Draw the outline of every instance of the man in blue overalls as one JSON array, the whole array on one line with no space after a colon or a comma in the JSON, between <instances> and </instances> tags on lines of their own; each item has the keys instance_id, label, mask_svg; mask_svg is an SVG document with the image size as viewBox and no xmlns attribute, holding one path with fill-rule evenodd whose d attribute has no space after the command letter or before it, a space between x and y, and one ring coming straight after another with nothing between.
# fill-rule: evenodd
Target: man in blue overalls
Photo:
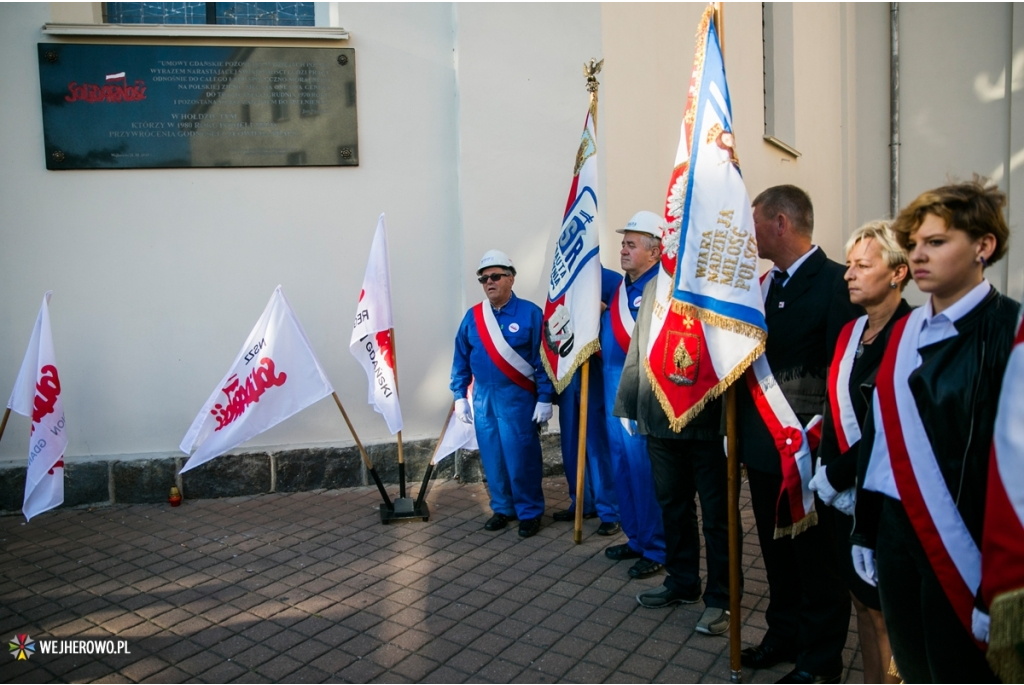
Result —
<instances>
[{"instance_id":1,"label":"man in blue overalls","mask_svg":"<svg viewBox=\"0 0 1024 685\"><path fill-rule=\"evenodd\" d=\"M584 519L598 516L601 522L597 530L598 534L608 536L618 533L620 528L615 486L615 475L610 454L606 422L611 404L606 409L603 373L599 355L594 355L589 366L589 388L584 497ZM555 512L552 517L556 521L574 521L575 517L578 450L581 397L581 369L576 369L570 383L557 397L563 466L569 489L570 505L568 509ZM615 272L602 268L602 305L607 306L623 278Z\"/></svg>"},{"instance_id":2,"label":"man in blue overalls","mask_svg":"<svg viewBox=\"0 0 1024 685\"><path fill-rule=\"evenodd\" d=\"M534 304L516 297L512 290L516 272L511 259L501 251L489 250L482 259L476 272L487 299L467 312L457 332L450 386L456 401L455 412L460 421L474 424L494 515L484 525L486 530L497 531L505 528L509 520L519 519L519 536L529 537L539 532L544 503L541 481L543 472L539 430L551 418L554 389L542 365L539 348L542 325L542 310ZM466 397L471 381L473 385L472 408Z\"/></svg>"},{"instance_id":3,"label":"man in blue overalls","mask_svg":"<svg viewBox=\"0 0 1024 685\"><path fill-rule=\"evenodd\" d=\"M644 578L660 571L664 566L666 548L661 509L657 501L646 438L629 425L624 425L612 414L628 347L644 287L658 273L661 253L661 219L652 212L640 211L618 233L623 234L620 253L620 265L626 273L625 279L620 278L610 304L601 317L601 342L607 430L615 476L614 480L622 528L628 539L627 544L614 545L605 550L605 555L612 560L638 559L628 571L632 578Z\"/></svg>"}]
</instances>

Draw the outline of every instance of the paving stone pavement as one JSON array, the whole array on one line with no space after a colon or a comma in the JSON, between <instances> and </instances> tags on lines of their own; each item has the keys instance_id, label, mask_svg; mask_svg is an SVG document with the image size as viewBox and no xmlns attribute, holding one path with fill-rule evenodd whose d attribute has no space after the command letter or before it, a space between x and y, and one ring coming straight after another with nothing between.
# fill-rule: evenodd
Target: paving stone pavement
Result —
<instances>
[{"instance_id":1,"label":"paving stone pavement","mask_svg":"<svg viewBox=\"0 0 1024 685\"><path fill-rule=\"evenodd\" d=\"M546 518L538 536L520 540L514 524L500 534L481 529L490 512L484 484L434 483L428 497L432 520L380 524L376 489L360 488L187 501L180 507L147 504L49 511L27 524L18 516L0 517L0 638L6 642L23 633L35 641L36 653L24 662L0 654L0 682L497 682L506 683L729 682L728 639L694 633L703 603L653 610L637 606L636 593L661 584L664 576L628 580L628 561L617 564L603 557L603 549L626 538L596 536L597 519L585 521L583 544L573 545L571 525ZM743 644L757 644L764 634L767 585L744 487L744 553ZM71 639L124 640L130 655L40 654L42 641ZM845 682L861 682L863 674L855 631L847 638ZM569 506L565 479L545 479L548 514ZM764 671L743 673L744 682L772 682L792 667L782 665Z\"/></svg>"}]
</instances>

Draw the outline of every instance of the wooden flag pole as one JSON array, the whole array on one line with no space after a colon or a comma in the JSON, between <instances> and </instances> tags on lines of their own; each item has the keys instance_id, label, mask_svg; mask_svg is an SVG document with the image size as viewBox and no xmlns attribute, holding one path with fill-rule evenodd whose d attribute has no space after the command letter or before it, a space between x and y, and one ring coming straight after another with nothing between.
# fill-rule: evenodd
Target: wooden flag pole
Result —
<instances>
[{"instance_id":1,"label":"wooden flag pole","mask_svg":"<svg viewBox=\"0 0 1024 685\"><path fill-rule=\"evenodd\" d=\"M415 506L415 510L422 510L426 492L433 470L434 464L434 460L446 434L449 425L453 416L455 407L455 402L453 401L446 416L443 427L427 466Z\"/></svg>"},{"instance_id":2,"label":"wooden flag pole","mask_svg":"<svg viewBox=\"0 0 1024 685\"><path fill-rule=\"evenodd\" d=\"M586 449L589 390L589 356L583 363L580 371L581 375L581 387L580 410L578 425L577 476L574 533L574 544L582 544L582 527L584 507ZM595 136L597 131L597 111L599 83L596 78L603 65L603 59L599 61L593 58L589 62L584 64L584 74L586 78L586 88L590 95L589 111L593 121Z\"/></svg>"},{"instance_id":3,"label":"wooden flag pole","mask_svg":"<svg viewBox=\"0 0 1024 685\"><path fill-rule=\"evenodd\" d=\"M331 393L353 437L362 458L363 462L376 485L388 509L393 510L393 505L376 470L358 436L336 392Z\"/></svg>"},{"instance_id":4,"label":"wooden flag pole","mask_svg":"<svg viewBox=\"0 0 1024 685\"><path fill-rule=\"evenodd\" d=\"M406 488L405 467L403 445L402 432L400 429L397 434L397 445L399 472L399 476L400 498L406 499ZM398 366L397 357L397 350L394 327L389 329L392 358L394 365L395 387L396 396L400 397L399 388Z\"/></svg>"},{"instance_id":5,"label":"wooden flag pole","mask_svg":"<svg viewBox=\"0 0 1024 685\"><path fill-rule=\"evenodd\" d=\"M2 421L0 421L0 439L2 439L11 411L9 407L5 410Z\"/></svg>"},{"instance_id":6,"label":"wooden flag pole","mask_svg":"<svg viewBox=\"0 0 1024 685\"><path fill-rule=\"evenodd\" d=\"M741 571L742 537L739 512L740 472L738 460L738 433L736 413L736 383L726 390L728 519L729 535L730 617L730 660L731 682L742 683L741 658ZM724 65L725 52L724 2L714 2L714 22L719 41L719 46Z\"/></svg>"},{"instance_id":7,"label":"wooden flag pole","mask_svg":"<svg viewBox=\"0 0 1024 685\"><path fill-rule=\"evenodd\" d=\"M581 544L584 507L585 474L587 425L588 413L589 379L589 357L581 366L581 386L580 409L578 428L577 473L576 486L576 499L574 533L574 544Z\"/></svg>"}]
</instances>

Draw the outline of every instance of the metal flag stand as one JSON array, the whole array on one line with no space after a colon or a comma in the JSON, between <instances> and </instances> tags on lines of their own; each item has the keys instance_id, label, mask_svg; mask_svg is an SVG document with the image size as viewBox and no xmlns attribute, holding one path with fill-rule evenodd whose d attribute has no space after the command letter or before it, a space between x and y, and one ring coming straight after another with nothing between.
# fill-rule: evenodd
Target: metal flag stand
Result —
<instances>
[{"instance_id":1,"label":"metal flag stand","mask_svg":"<svg viewBox=\"0 0 1024 685\"><path fill-rule=\"evenodd\" d=\"M399 498L390 506L386 506L389 502L381 505L380 512L381 522L385 524L397 520L421 518L425 521L429 519L429 514L426 510L425 504L407 497L406 488L406 478L402 432L400 429L397 433L397 445L399 480ZM394 365L395 387L396 395L400 395L399 385L398 358L394 327L387 332L389 333Z\"/></svg>"}]
</instances>

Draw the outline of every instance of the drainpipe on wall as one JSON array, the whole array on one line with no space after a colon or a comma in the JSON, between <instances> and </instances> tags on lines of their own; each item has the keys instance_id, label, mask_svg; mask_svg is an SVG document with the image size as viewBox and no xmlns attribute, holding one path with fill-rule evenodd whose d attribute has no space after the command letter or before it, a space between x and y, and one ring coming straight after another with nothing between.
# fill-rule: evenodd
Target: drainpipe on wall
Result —
<instances>
[{"instance_id":1,"label":"drainpipe on wall","mask_svg":"<svg viewBox=\"0 0 1024 685\"><path fill-rule=\"evenodd\" d=\"M899 2L891 2L890 7L890 47L891 51L890 62L890 217L895 218L899 211L900 206L899 191L899 132L900 128L899 113Z\"/></svg>"}]
</instances>

